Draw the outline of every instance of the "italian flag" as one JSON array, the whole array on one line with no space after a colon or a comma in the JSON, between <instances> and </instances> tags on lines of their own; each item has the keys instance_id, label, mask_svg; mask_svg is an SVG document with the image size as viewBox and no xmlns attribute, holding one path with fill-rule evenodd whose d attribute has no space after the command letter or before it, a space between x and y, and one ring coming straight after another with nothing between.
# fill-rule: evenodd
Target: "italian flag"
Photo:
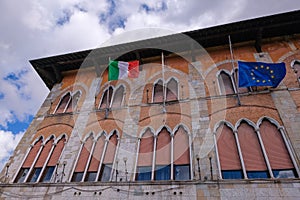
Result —
<instances>
[{"instance_id":1,"label":"italian flag","mask_svg":"<svg viewBox=\"0 0 300 200\"><path fill-rule=\"evenodd\" d=\"M139 61L137 60L135 61L128 62L118 61L110 61L109 64L108 80L110 81L113 80L117 80L123 78L138 78L139 74Z\"/></svg>"}]
</instances>

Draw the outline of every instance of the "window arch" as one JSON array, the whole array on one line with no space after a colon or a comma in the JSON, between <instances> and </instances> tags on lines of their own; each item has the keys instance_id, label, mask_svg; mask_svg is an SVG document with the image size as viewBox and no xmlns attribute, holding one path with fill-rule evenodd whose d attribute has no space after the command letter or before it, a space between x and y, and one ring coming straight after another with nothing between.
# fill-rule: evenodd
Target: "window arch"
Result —
<instances>
[{"instance_id":1,"label":"window arch","mask_svg":"<svg viewBox=\"0 0 300 200\"><path fill-rule=\"evenodd\" d=\"M112 105L111 107L113 108L117 108L121 107L123 102L125 90L123 85L122 85L116 90L115 90L113 98Z\"/></svg>"},{"instance_id":2,"label":"window arch","mask_svg":"<svg viewBox=\"0 0 300 200\"><path fill-rule=\"evenodd\" d=\"M243 174L242 169L240 158L238 151L237 145L234 134L233 130L226 124L228 123L224 123L220 124L216 131L217 141L216 140L217 148L217 153L218 153L221 170L221 174L223 179L239 179L243 178Z\"/></svg>"},{"instance_id":3,"label":"window arch","mask_svg":"<svg viewBox=\"0 0 300 200\"><path fill-rule=\"evenodd\" d=\"M31 167L41 147L43 141L43 137L40 137L34 144L30 149L28 154L22 165L21 169L20 169L18 174L14 182L21 183L25 181L26 181L26 177L27 177Z\"/></svg>"},{"instance_id":4,"label":"window arch","mask_svg":"<svg viewBox=\"0 0 300 200\"><path fill-rule=\"evenodd\" d=\"M147 129L140 139L140 142L139 147L140 145L138 157L137 172L136 180L140 181L141 180L151 180L152 170L153 155L154 145L154 135L151 131L150 129Z\"/></svg>"},{"instance_id":5,"label":"window arch","mask_svg":"<svg viewBox=\"0 0 300 200\"><path fill-rule=\"evenodd\" d=\"M166 91L166 101L169 101L178 100L178 82L173 78L172 78L168 81Z\"/></svg>"},{"instance_id":6,"label":"window arch","mask_svg":"<svg viewBox=\"0 0 300 200\"><path fill-rule=\"evenodd\" d=\"M171 178L171 136L168 130L164 127L158 134L157 138L156 149L155 171L155 180L170 180Z\"/></svg>"},{"instance_id":7,"label":"window arch","mask_svg":"<svg viewBox=\"0 0 300 200\"><path fill-rule=\"evenodd\" d=\"M260 125L259 130L267 153L274 177L277 178L292 178L296 177L296 172L293 163L281 134L277 127L268 120L264 119Z\"/></svg>"},{"instance_id":8,"label":"window arch","mask_svg":"<svg viewBox=\"0 0 300 200\"><path fill-rule=\"evenodd\" d=\"M162 80L158 80L158 82L154 84L153 91L153 102L156 103L163 102L164 95L163 92L163 82Z\"/></svg>"},{"instance_id":9,"label":"window arch","mask_svg":"<svg viewBox=\"0 0 300 200\"><path fill-rule=\"evenodd\" d=\"M79 91L77 91L73 94L70 93L72 92L67 92L61 99L54 113L61 113L70 112L74 111L76 107L78 102L81 95L81 92Z\"/></svg>"},{"instance_id":10,"label":"window arch","mask_svg":"<svg viewBox=\"0 0 300 200\"><path fill-rule=\"evenodd\" d=\"M190 171L190 156L189 141L189 137L187 133L182 126L180 126L174 135L174 148L173 146L174 151L173 153L174 173L173 178L174 176L174 180L188 180L191 178Z\"/></svg>"},{"instance_id":11,"label":"window arch","mask_svg":"<svg viewBox=\"0 0 300 200\"><path fill-rule=\"evenodd\" d=\"M257 134L253 126L251 126L245 121L241 121L241 122L238 127L238 136L241 149L243 157L243 160L245 164L246 173L248 178L270 178L270 173L269 175L268 170L266 162L263 154L261 145L258 138Z\"/></svg>"},{"instance_id":12,"label":"window arch","mask_svg":"<svg viewBox=\"0 0 300 200\"><path fill-rule=\"evenodd\" d=\"M95 141L92 133L87 139L85 143L82 146L79 154L77 159L77 163L72 176L71 180L72 182L89 181L109 181L111 178L113 162L114 162L116 151L118 144L118 137L117 131L113 131L111 135L107 137L104 131Z\"/></svg>"},{"instance_id":13,"label":"window arch","mask_svg":"<svg viewBox=\"0 0 300 200\"><path fill-rule=\"evenodd\" d=\"M113 93L113 88L112 86L108 86L110 87L106 89L103 94L100 105L100 107L98 108L103 109L108 108L110 107Z\"/></svg>"},{"instance_id":14,"label":"window arch","mask_svg":"<svg viewBox=\"0 0 300 200\"><path fill-rule=\"evenodd\" d=\"M81 151L80 152L79 157L77 161L76 167L72 177L72 181L75 182L79 182L83 180L83 177L87 162L92 149L93 141L93 134L91 134L86 140L82 147Z\"/></svg>"},{"instance_id":15,"label":"window arch","mask_svg":"<svg viewBox=\"0 0 300 200\"><path fill-rule=\"evenodd\" d=\"M37 182L42 170L44 163L45 163L50 152L54 142L54 136L51 136L51 137L46 143L43 147L41 152L30 174L28 180L27 178L27 182Z\"/></svg>"},{"instance_id":16,"label":"window arch","mask_svg":"<svg viewBox=\"0 0 300 200\"><path fill-rule=\"evenodd\" d=\"M220 93L224 95L227 94L234 94L235 92L232 80L232 78L229 72L225 71L226 70L221 70L218 75L218 79L220 91Z\"/></svg>"}]
</instances>

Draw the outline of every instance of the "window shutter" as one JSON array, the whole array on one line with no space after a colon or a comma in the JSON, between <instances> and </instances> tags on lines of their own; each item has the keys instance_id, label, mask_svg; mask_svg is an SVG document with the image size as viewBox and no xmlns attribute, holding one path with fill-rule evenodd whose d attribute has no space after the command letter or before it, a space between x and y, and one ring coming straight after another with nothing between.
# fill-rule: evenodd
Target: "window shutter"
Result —
<instances>
[{"instance_id":1,"label":"window shutter","mask_svg":"<svg viewBox=\"0 0 300 200\"><path fill-rule=\"evenodd\" d=\"M89 137L85 143L80 154L80 157L79 157L75 171L76 172L84 172L85 168L86 165L89 157L90 152L91 154L91 149L93 142L92 137Z\"/></svg>"},{"instance_id":2,"label":"window shutter","mask_svg":"<svg viewBox=\"0 0 300 200\"><path fill-rule=\"evenodd\" d=\"M52 147L52 145L54 141L53 139L52 139L48 141L43 148L39 157L35 165L36 168L40 167L44 167L43 166L49 154Z\"/></svg>"},{"instance_id":3,"label":"window shutter","mask_svg":"<svg viewBox=\"0 0 300 200\"><path fill-rule=\"evenodd\" d=\"M166 100L169 101L177 100L178 98L178 86L177 81L172 78L168 83L167 86Z\"/></svg>"},{"instance_id":4,"label":"window shutter","mask_svg":"<svg viewBox=\"0 0 300 200\"><path fill-rule=\"evenodd\" d=\"M117 108L121 107L122 106L122 102L124 93L124 87L122 86L117 89L119 90L116 90L113 101L112 106L112 107Z\"/></svg>"},{"instance_id":5,"label":"window shutter","mask_svg":"<svg viewBox=\"0 0 300 200\"><path fill-rule=\"evenodd\" d=\"M113 163L115 153L117 145L117 135L115 132L110 138L108 143L107 148L104 159L104 164L108 164Z\"/></svg>"},{"instance_id":6,"label":"window shutter","mask_svg":"<svg viewBox=\"0 0 300 200\"><path fill-rule=\"evenodd\" d=\"M103 150L105 142L105 137L103 134L98 140L95 146L92 158L90 164L89 168L88 169L89 172L94 172L98 170L99 165Z\"/></svg>"},{"instance_id":7,"label":"window shutter","mask_svg":"<svg viewBox=\"0 0 300 200\"><path fill-rule=\"evenodd\" d=\"M154 141L153 132L152 134L150 130L147 130L146 133L143 134L143 136L140 141L140 146L138 158L138 166L152 166L153 152L154 145Z\"/></svg>"},{"instance_id":8,"label":"window shutter","mask_svg":"<svg viewBox=\"0 0 300 200\"><path fill-rule=\"evenodd\" d=\"M232 86L232 84L230 75L229 75L223 71L219 74L219 83L221 91L221 94L234 94L233 84Z\"/></svg>"},{"instance_id":9,"label":"window shutter","mask_svg":"<svg viewBox=\"0 0 300 200\"><path fill-rule=\"evenodd\" d=\"M217 143L219 158L222 170L241 170L241 165L240 158L239 156L235 138L232 129L230 128L226 125L221 125L217 130Z\"/></svg>"},{"instance_id":10,"label":"window shutter","mask_svg":"<svg viewBox=\"0 0 300 200\"><path fill-rule=\"evenodd\" d=\"M65 144L66 140L66 139L64 136L63 139L62 137L56 145L51 156L47 165L48 166L55 166L57 163L59 159Z\"/></svg>"},{"instance_id":11,"label":"window shutter","mask_svg":"<svg viewBox=\"0 0 300 200\"><path fill-rule=\"evenodd\" d=\"M170 160L171 154L171 139L170 134L167 130L166 128L163 128L159 134L157 138L156 156L156 165L169 165L171 162L171 158Z\"/></svg>"},{"instance_id":12,"label":"window shutter","mask_svg":"<svg viewBox=\"0 0 300 200\"><path fill-rule=\"evenodd\" d=\"M38 141L37 141L30 151L22 167L25 168L30 168L39 150L42 143L42 138Z\"/></svg>"},{"instance_id":13,"label":"window shutter","mask_svg":"<svg viewBox=\"0 0 300 200\"><path fill-rule=\"evenodd\" d=\"M247 171L263 171L267 170L267 168L261 148L259 142L257 135L254 129L245 122L242 122L238 128L238 136L244 161L245 165Z\"/></svg>"},{"instance_id":14,"label":"window shutter","mask_svg":"<svg viewBox=\"0 0 300 200\"><path fill-rule=\"evenodd\" d=\"M153 102L163 102L163 83L161 80L157 82L154 86Z\"/></svg>"},{"instance_id":15,"label":"window shutter","mask_svg":"<svg viewBox=\"0 0 300 200\"><path fill-rule=\"evenodd\" d=\"M67 105L70 99L71 98L70 93L67 93L61 100L59 105L56 111L56 113L63 113L65 108L66 108Z\"/></svg>"},{"instance_id":16,"label":"window shutter","mask_svg":"<svg viewBox=\"0 0 300 200\"><path fill-rule=\"evenodd\" d=\"M179 165L188 164L190 163L189 150L189 139L188 135L182 127L180 127L176 132L174 138L174 164Z\"/></svg>"},{"instance_id":17,"label":"window shutter","mask_svg":"<svg viewBox=\"0 0 300 200\"><path fill-rule=\"evenodd\" d=\"M278 131L277 127L268 121L264 120L261 125L260 127L260 131L261 135L269 160L272 169L279 169L293 169L294 167L283 139L281 135L280 131Z\"/></svg>"}]
</instances>

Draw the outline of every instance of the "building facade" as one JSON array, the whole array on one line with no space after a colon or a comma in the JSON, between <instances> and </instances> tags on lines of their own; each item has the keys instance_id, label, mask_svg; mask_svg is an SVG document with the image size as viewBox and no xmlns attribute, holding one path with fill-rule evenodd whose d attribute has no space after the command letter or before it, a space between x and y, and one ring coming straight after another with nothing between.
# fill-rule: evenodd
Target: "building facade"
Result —
<instances>
[{"instance_id":1,"label":"building facade","mask_svg":"<svg viewBox=\"0 0 300 200\"><path fill-rule=\"evenodd\" d=\"M2 172L0 195L4 199L22 198L57 199L75 198L132 199L148 198L155 199L267 199L298 199L300 195L299 163L300 149L300 34L300 10L220 26L157 38L33 60L30 62L48 87L50 92ZM254 62L285 63L287 74L278 87L257 87L239 88L237 60ZM108 58L123 61L138 60L140 64L138 78L121 78L117 80L108 80ZM229 35L232 42L232 55L228 41Z\"/></svg>"}]
</instances>

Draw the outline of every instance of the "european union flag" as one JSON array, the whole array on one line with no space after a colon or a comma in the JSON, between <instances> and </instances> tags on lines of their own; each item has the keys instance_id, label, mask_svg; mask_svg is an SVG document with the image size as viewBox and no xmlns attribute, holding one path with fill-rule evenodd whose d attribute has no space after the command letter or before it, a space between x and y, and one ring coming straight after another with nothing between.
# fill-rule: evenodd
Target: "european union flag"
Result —
<instances>
[{"instance_id":1,"label":"european union flag","mask_svg":"<svg viewBox=\"0 0 300 200\"><path fill-rule=\"evenodd\" d=\"M260 86L268 86L277 87L280 82L282 81L286 74L286 72L285 63L274 63L252 62L246 62L238 61L239 75L239 87Z\"/></svg>"}]
</instances>

